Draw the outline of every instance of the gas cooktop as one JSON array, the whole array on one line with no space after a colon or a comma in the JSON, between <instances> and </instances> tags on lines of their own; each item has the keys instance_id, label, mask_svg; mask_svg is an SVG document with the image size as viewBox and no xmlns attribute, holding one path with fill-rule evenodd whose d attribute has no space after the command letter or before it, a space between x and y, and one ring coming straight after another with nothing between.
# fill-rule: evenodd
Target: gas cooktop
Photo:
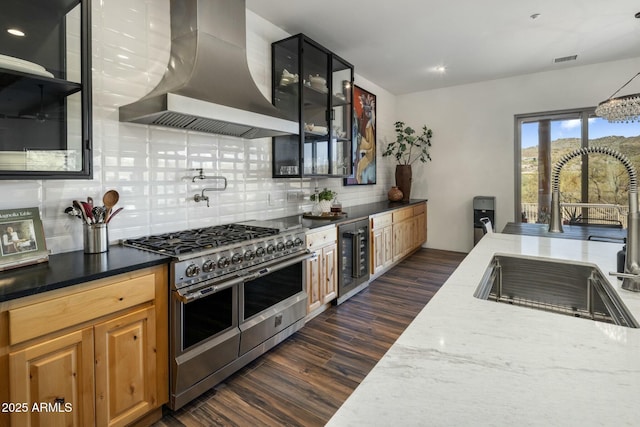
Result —
<instances>
[{"instance_id":1,"label":"gas cooktop","mask_svg":"<svg viewBox=\"0 0 640 427\"><path fill-rule=\"evenodd\" d=\"M211 249L276 235L281 231L279 229L238 224L226 224L175 232L124 240L124 244L138 248L175 256L199 252L204 250Z\"/></svg>"}]
</instances>

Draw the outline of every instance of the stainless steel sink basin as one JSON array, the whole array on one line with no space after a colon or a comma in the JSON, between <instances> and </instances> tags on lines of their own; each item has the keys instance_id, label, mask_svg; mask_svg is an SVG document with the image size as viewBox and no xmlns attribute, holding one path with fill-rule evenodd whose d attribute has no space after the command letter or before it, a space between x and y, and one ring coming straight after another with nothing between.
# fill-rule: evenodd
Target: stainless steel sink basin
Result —
<instances>
[{"instance_id":1,"label":"stainless steel sink basin","mask_svg":"<svg viewBox=\"0 0 640 427\"><path fill-rule=\"evenodd\" d=\"M557 261L551 259L495 255L492 260L474 294L476 298L488 300L547 311L635 328L639 326L611 286L608 281L597 268L588 265Z\"/></svg>"}]
</instances>

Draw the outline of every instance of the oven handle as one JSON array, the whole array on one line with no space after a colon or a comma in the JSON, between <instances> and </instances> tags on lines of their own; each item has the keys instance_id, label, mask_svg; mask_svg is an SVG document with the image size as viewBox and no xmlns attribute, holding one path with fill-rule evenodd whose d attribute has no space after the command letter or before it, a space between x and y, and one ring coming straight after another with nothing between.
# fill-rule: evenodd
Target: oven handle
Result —
<instances>
[{"instance_id":1,"label":"oven handle","mask_svg":"<svg viewBox=\"0 0 640 427\"><path fill-rule=\"evenodd\" d=\"M244 278L243 282L247 282L266 275L279 270L286 268L297 263L315 258L318 256L316 252L312 252L307 249L304 254L295 256L284 260L278 260L270 266L266 266L261 268L256 271L248 273L246 276L241 276Z\"/></svg>"},{"instance_id":2,"label":"oven handle","mask_svg":"<svg viewBox=\"0 0 640 427\"><path fill-rule=\"evenodd\" d=\"M194 291L184 294L176 291L176 296L182 303L186 304L207 296L211 294L245 282L253 280L257 278L290 266L302 261L317 257L317 253L306 250L303 255L299 255L283 260L277 259L273 266L262 267L256 271L251 271L244 274L238 274L236 277L225 280L220 283L202 287Z\"/></svg>"},{"instance_id":3,"label":"oven handle","mask_svg":"<svg viewBox=\"0 0 640 427\"><path fill-rule=\"evenodd\" d=\"M242 277L236 277L224 281L218 284L213 285L205 286L194 291L183 294L178 291L175 292L176 296L182 303L187 304L194 301L207 296L210 294L220 291L244 282L245 279Z\"/></svg>"}]
</instances>

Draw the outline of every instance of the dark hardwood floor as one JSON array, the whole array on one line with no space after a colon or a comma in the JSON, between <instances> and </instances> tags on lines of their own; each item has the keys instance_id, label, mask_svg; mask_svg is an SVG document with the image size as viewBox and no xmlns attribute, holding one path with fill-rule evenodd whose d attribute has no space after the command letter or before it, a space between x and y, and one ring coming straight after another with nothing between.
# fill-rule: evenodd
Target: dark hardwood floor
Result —
<instances>
[{"instance_id":1,"label":"dark hardwood floor","mask_svg":"<svg viewBox=\"0 0 640 427\"><path fill-rule=\"evenodd\" d=\"M321 426L326 423L436 292L467 254L430 249L421 249L371 283L369 287L339 306L333 306L310 321L299 331L279 345L186 406L175 412L169 411L154 427L175 426Z\"/></svg>"}]
</instances>

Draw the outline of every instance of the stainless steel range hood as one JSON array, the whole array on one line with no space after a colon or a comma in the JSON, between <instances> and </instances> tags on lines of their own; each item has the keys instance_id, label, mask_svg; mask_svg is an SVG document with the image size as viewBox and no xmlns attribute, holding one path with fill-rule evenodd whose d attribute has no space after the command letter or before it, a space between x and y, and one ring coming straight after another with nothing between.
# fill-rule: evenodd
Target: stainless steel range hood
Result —
<instances>
[{"instance_id":1,"label":"stainless steel range hood","mask_svg":"<svg viewBox=\"0 0 640 427\"><path fill-rule=\"evenodd\" d=\"M258 138L299 133L299 123L289 120L265 98L256 85L249 71L246 48L246 17L245 0L170 0L171 24L171 49L168 67L159 84L147 95L138 101L119 108L120 121L165 126L189 130L248 138Z\"/></svg>"}]
</instances>

